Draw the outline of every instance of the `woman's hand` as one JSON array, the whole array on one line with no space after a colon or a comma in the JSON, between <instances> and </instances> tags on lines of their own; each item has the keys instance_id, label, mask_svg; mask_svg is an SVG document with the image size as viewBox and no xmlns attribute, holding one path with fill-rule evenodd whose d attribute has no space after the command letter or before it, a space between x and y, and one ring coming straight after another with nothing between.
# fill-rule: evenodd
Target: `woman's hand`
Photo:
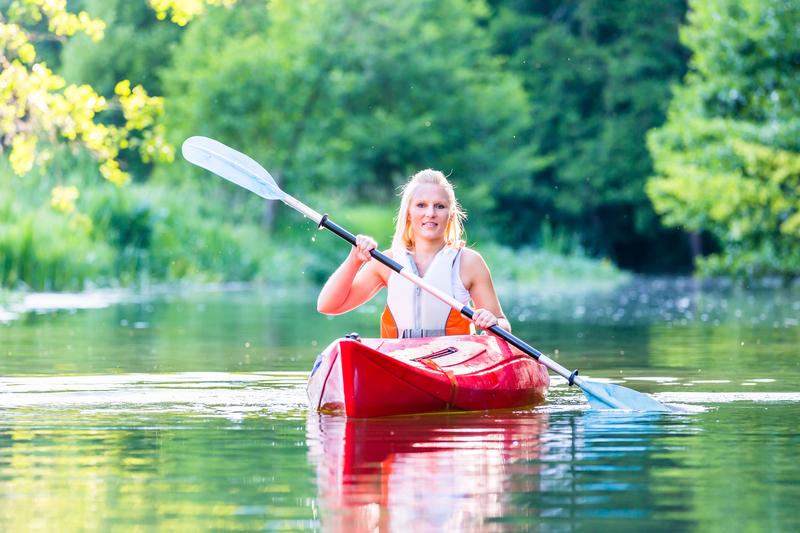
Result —
<instances>
[{"instance_id":1,"label":"woman's hand","mask_svg":"<svg viewBox=\"0 0 800 533\"><path fill-rule=\"evenodd\" d=\"M497 318L493 313L485 309L479 308L474 310L472 321L475 326L483 330L488 330L491 326L500 324Z\"/></svg>"},{"instance_id":2,"label":"woman's hand","mask_svg":"<svg viewBox=\"0 0 800 533\"><path fill-rule=\"evenodd\" d=\"M376 241L368 236L358 235L355 244L344 261L331 276L323 287L318 298L318 311L324 314L335 315L347 312L363 304L373 297L382 287L386 287L391 271L379 262L364 264L372 259L370 252L376 248ZM387 257L392 258L391 249L383 252Z\"/></svg>"},{"instance_id":3,"label":"woman's hand","mask_svg":"<svg viewBox=\"0 0 800 533\"><path fill-rule=\"evenodd\" d=\"M356 240L356 244L353 249L354 258L361 262L369 262L372 258L370 251L377 248L377 242L369 236L361 235L357 235Z\"/></svg>"}]
</instances>

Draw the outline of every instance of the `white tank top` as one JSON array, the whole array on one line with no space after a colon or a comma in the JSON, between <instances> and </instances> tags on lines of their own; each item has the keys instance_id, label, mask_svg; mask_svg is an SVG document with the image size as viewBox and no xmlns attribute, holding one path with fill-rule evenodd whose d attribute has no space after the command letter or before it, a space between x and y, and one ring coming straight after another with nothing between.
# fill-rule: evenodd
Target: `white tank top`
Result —
<instances>
[{"instance_id":1,"label":"white tank top","mask_svg":"<svg viewBox=\"0 0 800 533\"><path fill-rule=\"evenodd\" d=\"M471 295L464 285L460 275L461 267L462 249L459 250L452 267L452 289L454 298L463 304L467 304L471 300Z\"/></svg>"}]
</instances>

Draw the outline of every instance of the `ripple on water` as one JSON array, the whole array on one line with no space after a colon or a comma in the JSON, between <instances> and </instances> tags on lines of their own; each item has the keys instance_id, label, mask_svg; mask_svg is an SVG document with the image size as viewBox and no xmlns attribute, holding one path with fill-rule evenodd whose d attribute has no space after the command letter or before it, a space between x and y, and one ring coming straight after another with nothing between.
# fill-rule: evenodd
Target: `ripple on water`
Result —
<instances>
[{"instance_id":1,"label":"ripple on water","mask_svg":"<svg viewBox=\"0 0 800 533\"><path fill-rule=\"evenodd\" d=\"M153 412L176 412L220 416L235 419L250 415L278 416L308 411L305 389L308 372L274 372L252 373L195 372L191 373L12 377L0 377L0 408L7 410L39 408L70 410L112 411L117 414L136 413L146 410ZM800 402L800 393L758 392L708 392L682 390L655 392L652 397L681 413L702 412L709 406L739 402L757 403ZM533 410L551 413L590 409L579 389L566 387L566 381L554 375L547 405L536 406ZM599 380L623 383L628 381L675 385L681 385L681 379L670 377L637 377L624 380ZM730 383L730 380L697 380L683 385ZM752 384L771 381L752 379Z\"/></svg>"},{"instance_id":2,"label":"ripple on water","mask_svg":"<svg viewBox=\"0 0 800 533\"><path fill-rule=\"evenodd\" d=\"M308 372L273 372L248 374L218 373L97 375L0 378L0 408L7 409L53 408L67 410L77 409L112 410L116 413L139 412L144 408L163 412L176 411L240 418L248 414L263 413L278 416L306 409L307 403L305 388Z\"/></svg>"}]
</instances>

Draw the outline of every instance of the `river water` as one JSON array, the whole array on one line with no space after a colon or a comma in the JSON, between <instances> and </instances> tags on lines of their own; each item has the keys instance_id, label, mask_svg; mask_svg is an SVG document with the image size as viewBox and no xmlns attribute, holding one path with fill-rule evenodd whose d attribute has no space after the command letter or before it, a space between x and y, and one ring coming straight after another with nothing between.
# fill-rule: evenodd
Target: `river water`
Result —
<instances>
[{"instance_id":1,"label":"river water","mask_svg":"<svg viewBox=\"0 0 800 533\"><path fill-rule=\"evenodd\" d=\"M800 495L800 292L790 289L749 290L724 286L700 286L688 280L638 279L621 286L500 287L501 298L516 335L585 377L619 383L683 408L682 412L662 414L592 411L581 394L554 375L547 404L520 410L357 420L308 412L303 386L314 358L330 341L352 331L375 337L381 302L333 319L316 314L314 289L233 287L156 290L137 295L30 296L25 311L5 309L0 317L0 444L0 531L468 531L485 532L670 531L799 531L800 517L795 507Z\"/></svg>"}]
</instances>

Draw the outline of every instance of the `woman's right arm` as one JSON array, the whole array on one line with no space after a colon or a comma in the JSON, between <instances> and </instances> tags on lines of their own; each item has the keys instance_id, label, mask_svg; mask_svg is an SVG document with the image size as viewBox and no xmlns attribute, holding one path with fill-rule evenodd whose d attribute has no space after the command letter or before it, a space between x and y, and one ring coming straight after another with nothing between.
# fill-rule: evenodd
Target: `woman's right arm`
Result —
<instances>
[{"instance_id":1,"label":"woman's right arm","mask_svg":"<svg viewBox=\"0 0 800 533\"><path fill-rule=\"evenodd\" d=\"M323 287L318 298L318 311L324 314L333 315L345 313L361 305L371 299L382 287L386 286L390 272L386 267L376 261L371 261L370 251L376 247L375 241L368 237L358 235L356 244L340 267L335 271ZM384 254L391 258L391 252L387 250ZM364 262L368 263L362 268Z\"/></svg>"}]
</instances>

